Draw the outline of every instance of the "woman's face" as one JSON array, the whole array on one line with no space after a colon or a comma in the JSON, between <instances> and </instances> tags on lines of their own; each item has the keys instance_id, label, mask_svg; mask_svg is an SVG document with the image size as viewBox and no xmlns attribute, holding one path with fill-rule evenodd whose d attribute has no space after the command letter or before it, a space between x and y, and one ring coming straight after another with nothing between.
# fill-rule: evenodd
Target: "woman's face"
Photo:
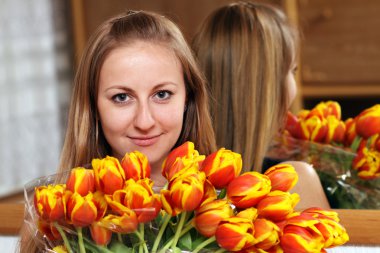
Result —
<instances>
[{"instance_id":1,"label":"woman's face","mask_svg":"<svg viewBox=\"0 0 380 253\"><path fill-rule=\"evenodd\" d=\"M113 49L106 58L100 72L97 105L101 124L105 137L112 149L112 155L120 159L128 152L137 150L147 155L152 168L160 168L163 161L178 139L182 129L183 120L186 97L186 92L182 68L180 63L174 53L164 46L158 43L152 43L141 41L137 41L130 45Z\"/></svg>"}]
</instances>

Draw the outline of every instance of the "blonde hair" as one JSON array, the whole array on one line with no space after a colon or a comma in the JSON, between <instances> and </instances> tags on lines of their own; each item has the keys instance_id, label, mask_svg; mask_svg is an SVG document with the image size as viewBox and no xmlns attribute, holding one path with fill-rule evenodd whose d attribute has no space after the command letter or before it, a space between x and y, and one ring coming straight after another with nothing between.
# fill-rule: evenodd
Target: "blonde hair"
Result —
<instances>
[{"instance_id":1,"label":"blonde hair","mask_svg":"<svg viewBox=\"0 0 380 253\"><path fill-rule=\"evenodd\" d=\"M217 144L242 154L244 170L253 170L260 171L268 144L274 134L282 125L289 105L288 96L288 90L285 80L296 54L296 34L294 29L289 25L283 12L269 5L244 2L238 2L217 9L207 18L194 40L194 48L200 64L208 80L212 94L215 100L211 105L211 111L214 122Z\"/></svg>"},{"instance_id":2,"label":"blonde hair","mask_svg":"<svg viewBox=\"0 0 380 253\"><path fill-rule=\"evenodd\" d=\"M208 92L206 83L196 62L190 48L178 27L169 19L154 13L145 11L130 11L112 18L103 23L92 36L81 58L75 78L68 120L68 124L59 167L59 172L90 163L93 158L102 157L111 154L111 149L103 134L98 118L96 103L100 69L109 52L118 47L125 46L138 40L160 43L173 51L181 63L186 87L186 109L184 117L183 128L175 147L186 141L193 141L201 154L209 154L216 149L214 133L209 112ZM24 227L21 237L21 252L36 252L36 246L28 232Z\"/></svg>"}]
</instances>

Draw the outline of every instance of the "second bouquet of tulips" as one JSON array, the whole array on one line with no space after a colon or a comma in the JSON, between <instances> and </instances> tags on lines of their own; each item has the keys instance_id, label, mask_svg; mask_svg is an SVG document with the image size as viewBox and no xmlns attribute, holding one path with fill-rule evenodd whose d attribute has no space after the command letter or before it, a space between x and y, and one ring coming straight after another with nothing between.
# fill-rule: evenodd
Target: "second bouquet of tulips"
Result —
<instances>
[{"instance_id":1,"label":"second bouquet of tulips","mask_svg":"<svg viewBox=\"0 0 380 253\"><path fill-rule=\"evenodd\" d=\"M162 165L162 174L167 180L167 185L162 188L155 187L150 177L150 167L146 156L139 152L127 153L121 162L113 157L93 160L90 169L80 167L69 170L65 184L53 183L55 176L39 179L26 186L27 208L32 218L31 229L35 230L37 244L44 250L51 252L102 252L106 253L117 252L242 252L324 252L326 248L342 245L348 241L348 236L335 212L314 207L301 211L294 211L300 195L288 191L297 183L298 177L292 165L282 164L276 165L264 173L248 172L241 174L242 162L241 155L223 148L208 156L200 155L191 142L187 142L171 152Z\"/></svg>"}]
</instances>

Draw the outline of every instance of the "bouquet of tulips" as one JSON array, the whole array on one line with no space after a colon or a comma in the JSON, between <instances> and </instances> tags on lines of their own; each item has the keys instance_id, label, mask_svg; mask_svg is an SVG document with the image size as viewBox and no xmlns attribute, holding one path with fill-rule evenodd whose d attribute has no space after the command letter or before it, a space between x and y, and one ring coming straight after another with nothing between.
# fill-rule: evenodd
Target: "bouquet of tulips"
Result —
<instances>
[{"instance_id":1,"label":"bouquet of tulips","mask_svg":"<svg viewBox=\"0 0 380 253\"><path fill-rule=\"evenodd\" d=\"M102 252L106 253L117 252L242 252L325 252L325 249L341 245L349 240L345 229L340 223L336 212L313 207L302 211L294 211L300 195L288 192L297 182L298 176L293 167L287 164L280 164L272 167L263 174L256 172L247 172L240 174L242 169L241 155L222 148L208 156L200 155L191 142L187 142L171 152L163 163L162 174L168 181L165 187L156 187L150 178L150 167L146 156L139 152L127 153L120 163L116 158L93 159L91 169L79 167L69 171L65 184L54 183L55 176L39 179L27 187L27 206L32 218L30 226L36 230L36 240L49 252Z\"/></svg>"},{"instance_id":2,"label":"bouquet of tulips","mask_svg":"<svg viewBox=\"0 0 380 253\"><path fill-rule=\"evenodd\" d=\"M354 118L350 118L344 121L341 118L341 108L338 102L333 101L321 102L310 110L302 110L296 115L289 112L284 133L277 138L272 147L271 154L272 158L298 160L302 160L313 164L320 176L331 205L335 208L363 208L376 209L380 208L380 104L364 110Z\"/></svg>"}]
</instances>

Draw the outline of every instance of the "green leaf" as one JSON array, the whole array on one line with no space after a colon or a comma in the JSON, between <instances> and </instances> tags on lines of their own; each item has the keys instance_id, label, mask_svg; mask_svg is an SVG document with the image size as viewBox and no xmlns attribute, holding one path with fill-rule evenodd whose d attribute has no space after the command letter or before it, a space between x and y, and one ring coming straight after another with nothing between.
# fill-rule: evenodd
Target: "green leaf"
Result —
<instances>
[{"instance_id":1,"label":"green leaf","mask_svg":"<svg viewBox=\"0 0 380 253\"><path fill-rule=\"evenodd\" d=\"M128 247L122 243L118 241L114 241L110 247L110 250L114 252L115 253L132 253L134 252L133 249L132 249Z\"/></svg>"},{"instance_id":2,"label":"green leaf","mask_svg":"<svg viewBox=\"0 0 380 253\"><path fill-rule=\"evenodd\" d=\"M192 241L190 233L187 233L181 237L178 242L179 247L186 250L192 250Z\"/></svg>"}]
</instances>

